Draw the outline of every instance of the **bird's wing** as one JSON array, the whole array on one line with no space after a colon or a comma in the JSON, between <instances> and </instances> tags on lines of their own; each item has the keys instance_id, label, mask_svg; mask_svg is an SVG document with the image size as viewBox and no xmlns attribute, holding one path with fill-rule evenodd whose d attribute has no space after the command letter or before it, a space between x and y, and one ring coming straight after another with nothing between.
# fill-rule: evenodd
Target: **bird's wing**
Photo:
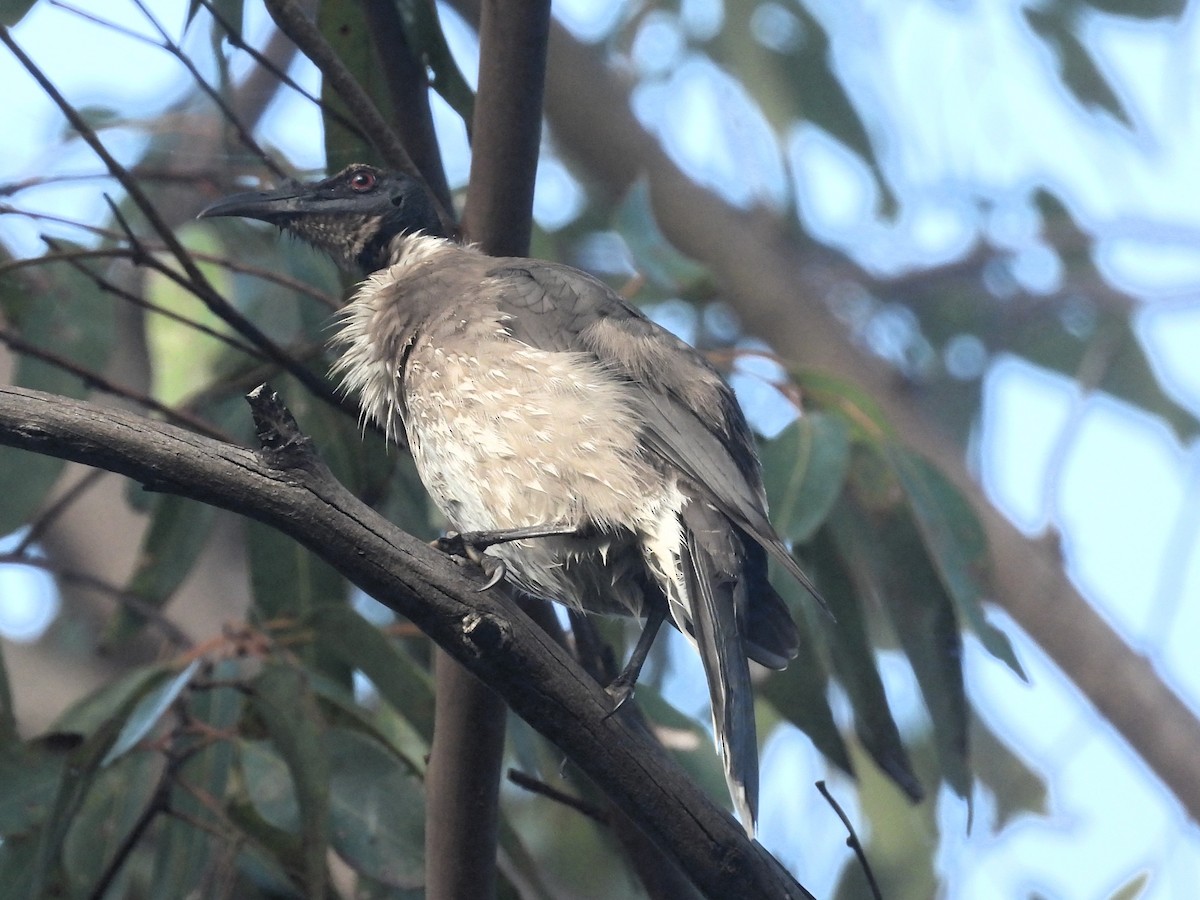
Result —
<instances>
[{"instance_id":1,"label":"bird's wing","mask_svg":"<svg viewBox=\"0 0 1200 900\"><path fill-rule=\"evenodd\" d=\"M529 260L505 260L489 271L498 304L513 338L541 349L583 351L593 354L603 366L629 382L644 422L647 448L688 476L721 512L776 559L819 600L819 595L769 523L759 467L748 426L732 392L712 366L693 348L655 324L600 281L567 266Z\"/></svg>"}]
</instances>

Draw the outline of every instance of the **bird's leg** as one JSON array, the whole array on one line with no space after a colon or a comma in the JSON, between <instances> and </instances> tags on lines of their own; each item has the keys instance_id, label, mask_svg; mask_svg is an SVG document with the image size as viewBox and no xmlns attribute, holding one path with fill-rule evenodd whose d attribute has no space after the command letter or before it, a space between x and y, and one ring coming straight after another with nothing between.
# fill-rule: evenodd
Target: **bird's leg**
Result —
<instances>
[{"instance_id":1,"label":"bird's leg","mask_svg":"<svg viewBox=\"0 0 1200 900\"><path fill-rule=\"evenodd\" d=\"M485 555L484 550L494 545L522 540L558 536L577 536L581 530L573 526L557 525L546 525L507 529L467 532L449 532L431 543L434 548L451 555L467 559L477 564L489 577L488 581L479 591L487 590L499 583L505 572L505 564L503 560Z\"/></svg>"},{"instance_id":2,"label":"bird's leg","mask_svg":"<svg viewBox=\"0 0 1200 900\"><path fill-rule=\"evenodd\" d=\"M606 687L606 691L615 701L614 709L607 715L612 715L633 695L637 680L648 656L658 632L666 618L667 612L666 603L653 607L648 613L645 624L629 660L619 675Z\"/></svg>"}]
</instances>

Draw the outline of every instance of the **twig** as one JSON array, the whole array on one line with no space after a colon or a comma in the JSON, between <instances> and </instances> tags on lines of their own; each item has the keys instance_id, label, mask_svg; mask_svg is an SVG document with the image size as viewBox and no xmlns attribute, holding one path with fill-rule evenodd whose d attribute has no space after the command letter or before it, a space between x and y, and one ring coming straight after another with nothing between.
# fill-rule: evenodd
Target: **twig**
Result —
<instances>
[{"instance_id":1,"label":"twig","mask_svg":"<svg viewBox=\"0 0 1200 900\"><path fill-rule=\"evenodd\" d=\"M153 255L167 251L165 247L141 241L141 250L125 247L108 247L88 249L65 250L37 257L27 257L0 262L0 275L13 271L61 261L79 260L92 258L137 260L165 274L174 270L156 264ZM342 308L339 300L303 281L271 270L234 260L224 256L191 250L192 257L200 261L214 264L231 271L249 275L281 286L314 299L334 311ZM58 216L17 209L0 204L0 214L21 215L34 220L54 222L74 226L108 240L117 241L124 237L124 232L99 227ZM175 274L175 281L191 293L195 294L186 280ZM152 255L152 259L146 260L147 252Z\"/></svg>"},{"instance_id":2,"label":"twig","mask_svg":"<svg viewBox=\"0 0 1200 900\"><path fill-rule=\"evenodd\" d=\"M826 783L822 780L818 780L815 786L840 819L847 831L846 845L853 850L865 875L874 900L882 900L880 889L871 869L863 848L849 819L843 810L827 789Z\"/></svg>"},{"instance_id":3,"label":"twig","mask_svg":"<svg viewBox=\"0 0 1200 900\"><path fill-rule=\"evenodd\" d=\"M88 123L17 43L6 26L0 26L0 40L16 57L63 113L73 128L100 158L144 216L151 228L163 242L167 250L178 262L186 276L187 286L207 307L249 341L262 348L265 354L296 378L316 396L336 407L340 405L334 389L325 380L297 364L272 340L260 329L234 309L212 286L128 170L115 159Z\"/></svg>"},{"instance_id":4,"label":"twig","mask_svg":"<svg viewBox=\"0 0 1200 900\"><path fill-rule=\"evenodd\" d=\"M219 93L203 77L193 61L170 36L141 0L131 0L160 35L163 42L161 46L178 59L191 75L199 88L212 100L226 120L234 129L240 142L246 147L277 177L281 179L287 177L284 171L262 148L243 125L233 110Z\"/></svg>"},{"instance_id":5,"label":"twig","mask_svg":"<svg viewBox=\"0 0 1200 900\"><path fill-rule=\"evenodd\" d=\"M323 115L328 116L360 138L367 139L361 129L347 117L308 91L285 72L281 70L268 58L245 41L239 29L225 18L210 0L198 0L201 6L207 10L217 24L225 33L231 46L245 52L261 67L273 75L277 80L317 106L321 110Z\"/></svg>"},{"instance_id":6,"label":"twig","mask_svg":"<svg viewBox=\"0 0 1200 900\"><path fill-rule=\"evenodd\" d=\"M92 281L98 289L138 307L184 325L200 333L216 339L234 349L261 360L266 358L258 349L231 336L143 298L109 281L76 259L67 259L68 264ZM59 250L55 241L43 235L43 239L52 249Z\"/></svg>"},{"instance_id":7,"label":"twig","mask_svg":"<svg viewBox=\"0 0 1200 900\"><path fill-rule=\"evenodd\" d=\"M606 827L610 824L607 813L593 804L559 790L538 779L532 777L515 769L509 768L506 774L508 780L522 789L544 797L576 811Z\"/></svg>"},{"instance_id":8,"label":"twig","mask_svg":"<svg viewBox=\"0 0 1200 900\"><path fill-rule=\"evenodd\" d=\"M264 0L264 4L278 26L320 70L330 87L338 94L359 123L387 166L400 170L424 182L423 177L397 136L380 113L369 95L357 81L320 32L293 0ZM443 227L448 234L456 234L457 226L449 212L435 199L435 206Z\"/></svg>"},{"instance_id":9,"label":"twig","mask_svg":"<svg viewBox=\"0 0 1200 900\"><path fill-rule=\"evenodd\" d=\"M13 351L42 361L78 377L85 385L109 394L129 400L151 411L157 412L167 420L218 440L233 442L232 438L224 432L189 412L174 409L147 395L117 384L99 373L90 370L61 355L35 346L9 330L0 328L0 343L4 343Z\"/></svg>"},{"instance_id":10,"label":"twig","mask_svg":"<svg viewBox=\"0 0 1200 900\"><path fill-rule=\"evenodd\" d=\"M168 619L160 609L129 592L89 574L60 568L52 560L15 551L8 553L0 554L0 564L26 566L46 571L59 580L103 593L110 596L123 606L146 619L148 623L156 627L173 646L185 650L193 647L193 642L183 630ZM105 475L104 470L95 470L88 475Z\"/></svg>"},{"instance_id":11,"label":"twig","mask_svg":"<svg viewBox=\"0 0 1200 900\"><path fill-rule=\"evenodd\" d=\"M26 533L10 555L17 557L26 557L29 550L55 521L77 500L103 477L104 471L92 469L66 490L32 523Z\"/></svg>"}]
</instances>

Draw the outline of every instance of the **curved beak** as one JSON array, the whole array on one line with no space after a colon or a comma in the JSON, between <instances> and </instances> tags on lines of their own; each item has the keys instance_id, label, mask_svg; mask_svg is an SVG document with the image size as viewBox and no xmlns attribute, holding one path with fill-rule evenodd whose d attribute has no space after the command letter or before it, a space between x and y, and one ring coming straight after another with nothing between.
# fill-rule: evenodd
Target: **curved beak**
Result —
<instances>
[{"instance_id":1,"label":"curved beak","mask_svg":"<svg viewBox=\"0 0 1200 900\"><path fill-rule=\"evenodd\" d=\"M308 211L308 207L305 201L303 185L294 184L284 186L271 191L258 191L235 194L217 201L200 212L196 218L223 217L245 217L273 223L280 219Z\"/></svg>"}]
</instances>

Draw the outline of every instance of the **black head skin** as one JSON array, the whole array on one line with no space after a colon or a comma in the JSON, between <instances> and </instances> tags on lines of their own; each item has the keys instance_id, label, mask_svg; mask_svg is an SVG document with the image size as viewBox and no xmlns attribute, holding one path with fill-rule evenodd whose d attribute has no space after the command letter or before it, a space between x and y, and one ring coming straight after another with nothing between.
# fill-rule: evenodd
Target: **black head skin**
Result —
<instances>
[{"instance_id":1,"label":"black head skin","mask_svg":"<svg viewBox=\"0 0 1200 900\"><path fill-rule=\"evenodd\" d=\"M293 182L271 191L236 194L219 201L200 212L199 217L246 217L270 223L325 251L346 268L359 268L368 274L390 264L391 242L396 236L418 232L437 237L446 236L430 197L422 184L406 174L381 170L365 164L354 164L322 181L308 184Z\"/></svg>"}]
</instances>

